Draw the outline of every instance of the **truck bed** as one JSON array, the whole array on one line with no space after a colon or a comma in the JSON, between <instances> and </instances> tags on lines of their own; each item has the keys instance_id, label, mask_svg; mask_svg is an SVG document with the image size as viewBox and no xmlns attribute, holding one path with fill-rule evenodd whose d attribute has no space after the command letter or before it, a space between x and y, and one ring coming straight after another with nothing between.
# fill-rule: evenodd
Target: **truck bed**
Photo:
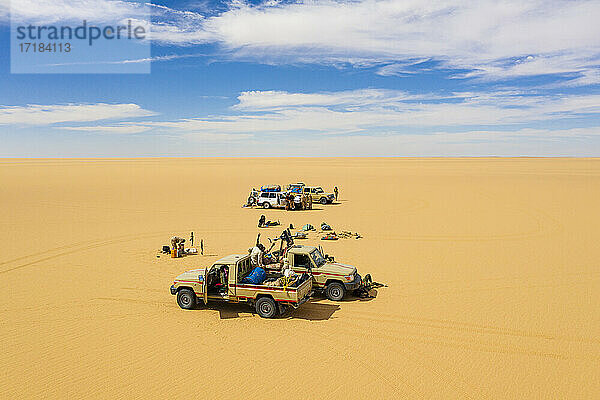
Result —
<instances>
[{"instance_id":1,"label":"truck bed","mask_svg":"<svg viewBox=\"0 0 600 400\"><path fill-rule=\"evenodd\" d=\"M272 296L275 301L288 304L292 306L296 307L304 302L309 298L312 291L312 278L310 277L301 282L297 287L293 286L284 287L252 284L238 283L235 284L236 290L236 297L243 299L254 299L264 294Z\"/></svg>"}]
</instances>

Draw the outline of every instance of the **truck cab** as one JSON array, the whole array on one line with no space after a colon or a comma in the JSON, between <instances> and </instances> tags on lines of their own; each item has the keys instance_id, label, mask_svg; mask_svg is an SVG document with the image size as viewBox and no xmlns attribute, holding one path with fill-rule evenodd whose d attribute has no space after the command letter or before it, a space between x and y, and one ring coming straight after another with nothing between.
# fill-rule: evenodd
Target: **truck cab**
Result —
<instances>
[{"instance_id":1,"label":"truck cab","mask_svg":"<svg viewBox=\"0 0 600 400\"><path fill-rule=\"evenodd\" d=\"M286 257L288 263L294 271L300 274L307 272L312 274L314 282L314 289L324 292L327 298L334 301L338 301L342 300L346 293L360 288L362 284L362 279L355 267L339 263L328 261L317 247L300 245L294 245L288 249Z\"/></svg>"},{"instance_id":2,"label":"truck cab","mask_svg":"<svg viewBox=\"0 0 600 400\"><path fill-rule=\"evenodd\" d=\"M250 262L250 255L230 255L217 261L210 267L191 270L183 273L176 277L170 289L171 294L177 296L177 304L184 309L192 309L201 303L208 304L209 301L224 302L247 303L256 308L256 312L263 318L272 318L290 308L295 309L308 300L312 294L312 278L308 274L299 276L295 281L286 286L277 286L265 284L252 284L244 283L244 278L252 272L253 268ZM266 280L276 280L283 276L280 272L270 271Z\"/></svg>"}]
</instances>

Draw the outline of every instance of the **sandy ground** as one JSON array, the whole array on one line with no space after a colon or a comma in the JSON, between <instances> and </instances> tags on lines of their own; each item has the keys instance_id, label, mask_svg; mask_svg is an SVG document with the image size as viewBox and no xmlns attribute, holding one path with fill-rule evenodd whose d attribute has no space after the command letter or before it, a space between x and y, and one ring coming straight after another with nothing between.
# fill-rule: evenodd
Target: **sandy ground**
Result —
<instances>
[{"instance_id":1,"label":"sandy ground","mask_svg":"<svg viewBox=\"0 0 600 400\"><path fill-rule=\"evenodd\" d=\"M438 398L600 398L600 227L600 159L141 159L129 160L0 160L0 342L2 346L0 398L49 398ZM251 186L299 181L340 188L341 202L304 212L267 211L267 218L298 226L326 221L335 228L360 232L364 239L307 243L324 244L327 252L390 285L369 301L350 299L337 304L318 297L285 319L263 320L244 305L224 305L189 311L180 310L168 290L175 275L189 268L203 266L226 254L244 252L255 240L260 211L240 208ZM191 230L205 241L207 255L180 259L156 258L156 252L174 234L188 237ZM264 236L277 236L279 229L262 230Z\"/></svg>"}]
</instances>

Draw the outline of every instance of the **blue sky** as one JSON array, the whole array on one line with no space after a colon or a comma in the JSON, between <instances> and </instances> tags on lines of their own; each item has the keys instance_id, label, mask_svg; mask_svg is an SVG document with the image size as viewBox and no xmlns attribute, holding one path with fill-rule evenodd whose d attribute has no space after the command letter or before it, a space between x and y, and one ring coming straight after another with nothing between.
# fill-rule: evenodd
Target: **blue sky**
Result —
<instances>
[{"instance_id":1,"label":"blue sky","mask_svg":"<svg viewBox=\"0 0 600 400\"><path fill-rule=\"evenodd\" d=\"M11 74L10 21L50 24L94 18L109 20L129 19L134 13L132 2L108 0L13 0L12 16L5 0L0 5L0 157L186 156L600 156L600 4L596 1L373 1L165 1L146 4L150 12L151 55L120 54L123 64L152 65L150 74L55 73Z\"/></svg>"}]
</instances>

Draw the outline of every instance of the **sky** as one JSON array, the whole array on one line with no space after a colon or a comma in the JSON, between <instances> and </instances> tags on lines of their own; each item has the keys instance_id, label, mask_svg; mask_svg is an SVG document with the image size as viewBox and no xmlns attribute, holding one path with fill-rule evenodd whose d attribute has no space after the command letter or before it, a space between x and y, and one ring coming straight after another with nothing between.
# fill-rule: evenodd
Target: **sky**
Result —
<instances>
[{"instance_id":1,"label":"sky","mask_svg":"<svg viewBox=\"0 0 600 400\"><path fill-rule=\"evenodd\" d=\"M140 2L105 0L0 0L0 157L275 156L600 156L600 1L385 0L241 1L195 0ZM11 53L16 47L10 23L42 26L87 20L102 21L124 21L132 18L146 28L145 51L114 50L113 42L97 42L92 58L78 61L63 54L37 55L34 74L15 71L19 54ZM120 72L120 68L140 67L137 73ZM18 65L30 68L32 58ZM55 72L70 63L70 70ZM139 13L143 6L147 21Z\"/></svg>"}]
</instances>

